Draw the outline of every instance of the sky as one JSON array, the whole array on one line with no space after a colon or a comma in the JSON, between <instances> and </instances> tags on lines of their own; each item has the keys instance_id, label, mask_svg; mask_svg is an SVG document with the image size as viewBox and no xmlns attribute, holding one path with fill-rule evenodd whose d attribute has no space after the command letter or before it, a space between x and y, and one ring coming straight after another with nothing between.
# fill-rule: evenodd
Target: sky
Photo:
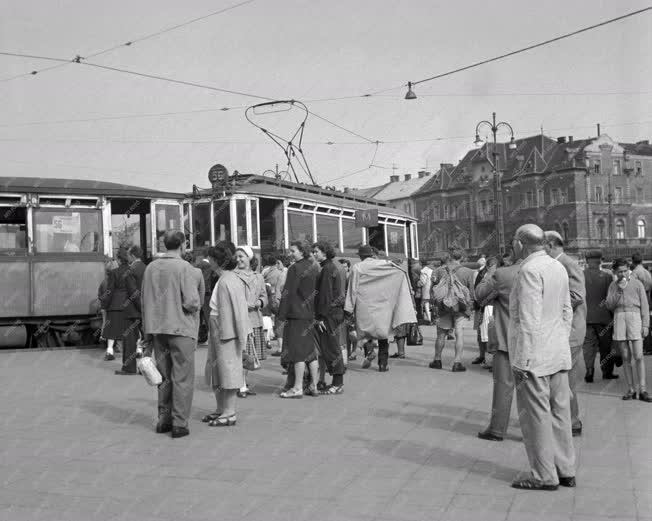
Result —
<instances>
[{"instance_id":1,"label":"sky","mask_svg":"<svg viewBox=\"0 0 652 521\"><path fill-rule=\"evenodd\" d=\"M315 180L322 185L361 187L384 184L392 173L413 175L425 168L435 172L441 163L457 163L472 145L476 124L496 111L498 119L511 123L516 139L543 132L550 136L595 137L598 122L603 132L622 143L648 139L652 133L652 11L535 50L416 86L417 100L404 100L406 84L561 35L648 6L646 1L549 0L545 2L457 2L361 0L255 0L234 9L87 60L92 63L252 94L261 98L302 100L310 111L354 133L347 132L310 114L306 122L302 148ZM206 188L208 168L219 162L232 171L260 174L278 165L284 171L286 161L281 149L245 118L245 108L263 99L156 80L72 63L53 70L4 81L22 73L51 66L49 61L0 56L0 176L30 176L99 179L172 191L190 191L193 183ZM134 1L59 0L1 0L0 5L0 51L64 58L89 55L236 4L242 0ZM303 120L299 109L256 117L259 123L274 132L288 136Z\"/></svg>"}]
</instances>

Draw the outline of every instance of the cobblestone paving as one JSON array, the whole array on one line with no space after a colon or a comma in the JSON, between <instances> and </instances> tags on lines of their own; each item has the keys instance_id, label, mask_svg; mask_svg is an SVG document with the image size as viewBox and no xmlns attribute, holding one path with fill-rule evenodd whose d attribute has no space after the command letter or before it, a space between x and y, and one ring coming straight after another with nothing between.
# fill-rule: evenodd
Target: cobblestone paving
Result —
<instances>
[{"instance_id":1,"label":"cobblestone paving","mask_svg":"<svg viewBox=\"0 0 652 521\"><path fill-rule=\"evenodd\" d=\"M652 406L639 401L622 402L623 384L620 380L579 385L585 433L576 439L578 488L546 492L517 492L508 484L528 467L514 410L507 440L499 444L480 440L475 435L487 425L491 399L491 373L467 362L467 373L431 370L426 366L433 353L433 329L424 327L425 346L408 348L408 359L391 362L389 373L360 369L361 361L351 362L343 395L286 401L274 395L283 380L277 358L269 358L250 380L259 395L238 401L238 426L227 429L208 428L199 418L214 408L214 398L202 381L206 348L197 349L196 389L189 437L176 440L154 433L155 391L140 377L114 376L120 362L104 362L99 349L50 351L0 352L0 379L2 386L0 444L0 521L22 521L313 520L317 521L390 520L504 521L509 520L652 520ZM477 356L474 331L466 330L466 362ZM443 365L450 370L453 349L449 340Z\"/></svg>"}]
</instances>

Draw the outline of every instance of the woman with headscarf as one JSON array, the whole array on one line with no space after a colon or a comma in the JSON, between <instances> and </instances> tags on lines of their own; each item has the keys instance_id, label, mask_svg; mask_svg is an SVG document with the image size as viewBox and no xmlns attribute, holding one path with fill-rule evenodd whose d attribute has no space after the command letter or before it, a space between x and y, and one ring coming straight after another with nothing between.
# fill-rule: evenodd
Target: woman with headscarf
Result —
<instances>
[{"instance_id":1,"label":"woman with headscarf","mask_svg":"<svg viewBox=\"0 0 652 521\"><path fill-rule=\"evenodd\" d=\"M268 303L267 291L264 279L261 274L254 271L251 267L254 256L253 250L248 246L243 246L236 249L235 253L236 267L234 274L241 279L245 286L245 294L248 306L248 317L253 330L253 335L247 342L246 351L249 356L254 356L254 352L258 359L262 360L266 358L266 345L263 327L263 319L262 310ZM248 388L246 379L247 371L243 369L244 373L244 382L238 393L238 397L243 398L257 394Z\"/></svg>"},{"instance_id":2,"label":"woman with headscarf","mask_svg":"<svg viewBox=\"0 0 652 521\"><path fill-rule=\"evenodd\" d=\"M296 262L289 267L279 311L279 319L285 322L282 359L284 363L292 364L294 368L293 374L288 369L288 384L293 386L279 395L283 398L302 398L304 393L303 388L303 380L306 364L308 364L312 380L309 390L309 395L318 396L316 385L318 380L318 343L315 326L314 300L317 280L319 273L319 266L311 257L311 250L310 245L306 240L292 242L290 246L290 254Z\"/></svg>"},{"instance_id":3,"label":"woman with headscarf","mask_svg":"<svg viewBox=\"0 0 652 521\"><path fill-rule=\"evenodd\" d=\"M212 292L210 303L210 337L206 367L206 377L215 394L217 406L216 411L203 417L202 421L213 427L231 426L236 424L236 394L243 384L242 353L252 332L249 317L244 284L233 272L236 265L234 255L236 250L231 243L222 241L207 251L219 279Z\"/></svg>"}]
</instances>

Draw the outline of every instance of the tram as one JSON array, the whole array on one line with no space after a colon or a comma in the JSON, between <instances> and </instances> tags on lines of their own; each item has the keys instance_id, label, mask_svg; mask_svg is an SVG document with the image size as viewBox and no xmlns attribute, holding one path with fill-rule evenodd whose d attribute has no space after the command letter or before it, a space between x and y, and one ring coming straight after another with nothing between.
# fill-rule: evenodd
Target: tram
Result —
<instances>
[{"instance_id":1,"label":"tram","mask_svg":"<svg viewBox=\"0 0 652 521\"><path fill-rule=\"evenodd\" d=\"M229 175L223 166L209 173L211 188L175 193L101 181L58 179L0 177L0 347L52 347L66 345L89 345L97 342L98 320L93 310L107 259L113 257L121 245L139 245L148 260L165 251L162 239L166 229L183 229L187 238L187 248L200 253L221 240L230 240L238 246L249 245L257 255L288 249L292 240L328 240L336 246L339 256L357 260L358 245L369 244L393 258L419 257L416 218L379 201L344 192L257 175Z\"/></svg>"}]
</instances>

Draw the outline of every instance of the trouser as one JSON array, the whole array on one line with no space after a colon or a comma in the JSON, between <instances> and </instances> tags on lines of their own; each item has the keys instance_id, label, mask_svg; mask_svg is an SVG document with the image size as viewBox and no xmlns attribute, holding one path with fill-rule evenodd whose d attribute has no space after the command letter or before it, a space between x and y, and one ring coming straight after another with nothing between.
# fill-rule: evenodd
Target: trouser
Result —
<instances>
[{"instance_id":1,"label":"trouser","mask_svg":"<svg viewBox=\"0 0 652 521\"><path fill-rule=\"evenodd\" d=\"M571 346L572 365L571 369L568 373L568 378L571 394L570 401L571 419L573 428L580 428L582 424L579 417L580 415L578 399L576 387L577 387L579 367L579 362L582 352L582 345Z\"/></svg>"},{"instance_id":2,"label":"trouser","mask_svg":"<svg viewBox=\"0 0 652 521\"><path fill-rule=\"evenodd\" d=\"M171 422L173 426L187 427L193 398L195 370L195 340L189 337L163 334L155 334L154 339L154 344L157 366L163 378L162 382L158 387L158 402L159 422Z\"/></svg>"},{"instance_id":3,"label":"trouser","mask_svg":"<svg viewBox=\"0 0 652 521\"><path fill-rule=\"evenodd\" d=\"M389 343L388 339L378 339L378 365L379 367L388 365L389 355Z\"/></svg>"},{"instance_id":4,"label":"trouser","mask_svg":"<svg viewBox=\"0 0 652 521\"><path fill-rule=\"evenodd\" d=\"M416 296L414 300L415 302L416 310L417 320L421 320L423 317L421 304L422 300L421 298L416 298Z\"/></svg>"},{"instance_id":5,"label":"trouser","mask_svg":"<svg viewBox=\"0 0 652 521\"><path fill-rule=\"evenodd\" d=\"M137 342L139 338L141 319L139 318L127 318L127 326L123 334L122 361L122 371L132 373L137 373L136 360L136 354Z\"/></svg>"},{"instance_id":6,"label":"trouser","mask_svg":"<svg viewBox=\"0 0 652 521\"><path fill-rule=\"evenodd\" d=\"M612 353L612 345L613 329L611 325L591 324L587 324L586 334L582 348L584 357L585 365L587 371L594 369L596 355L599 351L600 357L600 367L603 375L609 375L613 373L615 356Z\"/></svg>"},{"instance_id":7,"label":"trouser","mask_svg":"<svg viewBox=\"0 0 652 521\"><path fill-rule=\"evenodd\" d=\"M508 427L510 416L514 392L514 378L509 358L508 352L504 351L496 351L493 356L493 389L492 408L490 422L487 431L497 436L504 437Z\"/></svg>"},{"instance_id":8,"label":"trouser","mask_svg":"<svg viewBox=\"0 0 652 521\"><path fill-rule=\"evenodd\" d=\"M570 412L570 391L567 371L561 371L552 375L539 377L527 372L527 378L516 386L517 407L525 446L534 479L546 484L558 484L558 477L570 477L575 475L575 454L573 445Z\"/></svg>"}]
</instances>

